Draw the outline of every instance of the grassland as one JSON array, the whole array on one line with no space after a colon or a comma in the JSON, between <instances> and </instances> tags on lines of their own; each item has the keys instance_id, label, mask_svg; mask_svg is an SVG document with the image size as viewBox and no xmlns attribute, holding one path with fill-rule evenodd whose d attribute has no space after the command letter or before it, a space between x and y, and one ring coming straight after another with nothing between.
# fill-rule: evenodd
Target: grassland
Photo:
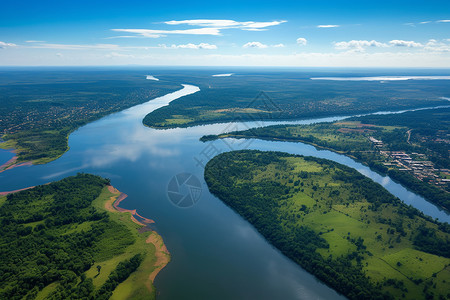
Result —
<instances>
[{"instance_id":1,"label":"grassland","mask_svg":"<svg viewBox=\"0 0 450 300\"><path fill-rule=\"evenodd\" d=\"M218 155L206 165L205 178L211 192L253 224L271 243L304 268L335 289L352 299L445 299L450 297L450 229L448 225L438 223L426 217L415 209L404 204L379 185L350 168L327 160L275 152L245 151L236 151Z\"/></svg>"},{"instance_id":2,"label":"grassland","mask_svg":"<svg viewBox=\"0 0 450 300\"><path fill-rule=\"evenodd\" d=\"M159 235L151 230L139 230L144 226L132 218L131 212L120 212L115 209L113 203L121 193L107 185L108 181L96 176L85 174L80 174L45 186L40 186L24 191L0 197L0 221L2 225L0 241L0 298L20 299L24 297L31 299L154 299L156 294L153 282L156 275L170 260L170 256Z\"/></svg>"}]
</instances>

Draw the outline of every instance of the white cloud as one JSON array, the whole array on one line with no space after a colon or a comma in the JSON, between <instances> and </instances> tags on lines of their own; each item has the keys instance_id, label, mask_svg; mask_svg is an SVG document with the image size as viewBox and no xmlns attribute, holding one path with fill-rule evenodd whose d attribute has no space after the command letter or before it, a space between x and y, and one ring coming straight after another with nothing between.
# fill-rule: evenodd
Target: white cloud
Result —
<instances>
[{"instance_id":1,"label":"white cloud","mask_svg":"<svg viewBox=\"0 0 450 300\"><path fill-rule=\"evenodd\" d=\"M243 30L253 31L257 31L266 30L266 27L275 26L287 22L285 21L273 21L271 22L245 22L241 23L242 25L240 28Z\"/></svg>"},{"instance_id":2,"label":"white cloud","mask_svg":"<svg viewBox=\"0 0 450 300\"><path fill-rule=\"evenodd\" d=\"M385 51L373 53L369 52L353 52L349 51L324 53L306 52L295 54L270 54L265 51L247 51L252 53L229 55L220 54L213 51L206 54L199 51L184 51L175 55L168 50L160 53L147 51L142 53L133 53L134 58L106 58L104 52L94 51L88 55L84 52L72 52L64 55L63 59L56 57L54 51L50 51L45 54L34 55L18 55L11 51L5 51L0 57L0 65L40 65L44 63L48 65L113 65L128 65L133 64L159 66L169 65L180 66L190 65L207 66L267 66L334 67L441 67L450 68L450 56L448 52L428 51L407 51L412 48L399 47L405 51L397 51L393 52ZM390 48L378 48L377 49L387 50ZM113 50L106 53L116 52Z\"/></svg>"},{"instance_id":3,"label":"white cloud","mask_svg":"<svg viewBox=\"0 0 450 300\"><path fill-rule=\"evenodd\" d=\"M435 22L442 23L450 23L450 20L439 20Z\"/></svg>"},{"instance_id":4,"label":"white cloud","mask_svg":"<svg viewBox=\"0 0 450 300\"><path fill-rule=\"evenodd\" d=\"M340 25L318 25L317 28L335 28L340 27Z\"/></svg>"},{"instance_id":5,"label":"white cloud","mask_svg":"<svg viewBox=\"0 0 450 300\"><path fill-rule=\"evenodd\" d=\"M119 50L120 46L119 45L111 44L99 44L89 45L67 44L52 44L45 43L37 45L31 46L31 48L39 48L50 49L71 50Z\"/></svg>"},{"instance_id":6,"label":"white cloud","mask_svg":"<svg viewBox=\"0 0 450 300\"><path fill-rule=\"evenodd\" d=\"M2 49L10 47L16 47L17 45L13 43L8 43L0 41L0 49Z\"/></svg>"},{"instance_id":7,"label":"white cloud","mask_svg":"<svg viewBox=\"0 0 450 300\"><path fill-rule=\"evenodd\" d=\"M350 50L358 52L364 52L366 47L388 47L388 45L374 40L369 41L367 40L350 40L352 41L344 42L346 41L334 43L335 49L340 50Z\"/></svg>"},{"instance_id":8,"label":"white cloud","mask_svg":"<svg viewBox=\"0 0 450 300\"><path fill-rule=\"evenodd\" d=\"M307 40L304 38L299 38L295 41L297 41L297 44L302 46L307 44Z\"/></svg>"},{"instance_id":9,"label":"white cloud","mask_svg":"<svg viewBox=\"0 0 450 300\"><path fill-rule=\"evenodd\" d=\"M268 46L259 42L249 42L245 44L244 43L243 48L267 48Z\"/></svg>"},{"instance_id":10,"label":"white cloud","mask_svg":"<svg viewBox=\"0 0 450 300\"><path fill-rule=\"evenodd\" d=\"M424 22L419 22L419 24L427 24L433 22L431 21L422 21Z\"/></svg>"},{"instance_id":11,"label":"white cloud","mask_svg":"<svg viewBox=\"0 0 450 300\"><path fill-rule=\"evenodd\" d=\"M431 39L425 44L424 49L425 50L433 52L450 52L450 44L444 43L444 42L440 42L434 39ZM450 40L449 39L447 39L443 41L447 42L450 42Z\"/></svg>"},{"instance_id":12,"label":"white cloud","mask_svg":"<svg viewBox=\"0 0 450 300\"><path fill-rule=\"evenodd\" d=\"M127 36L118 36L106 37L102 39L109 39L124 38L137 38L142 36L129 35L125 35Z\"/></svg>"},{"instance_id":13,"label":"white cloud","mask_svg":"<svg viewBox=\"0 0 450 300\"><path fill-rule=\"evenodd\" d=\"M274 45L271 47L277 48L281 48L285 47L285 45L281 43L279 44Z\"/></svg>"},{"instance_id":14,"label":"white cloud","mask_svg":"<svg viewBox=\"0 0 450 300\"><path fill-rule=\"evenodd\" d=\"M418 43L413 41L397 40L392 40L388 43L392 46L403 47L410 47L414 48L418 47L422 47L424 46L420 43Z\"/></svg>"},{"instance_id":15,"label":"white cloud","mask_svg":"<svg viewBox=\"0 0 450 300\"><path fill-rule=\"evenodd\" d=\"M107 58L134 58L134 56L129 54L125 54L116 52L112 52L106 55Z\"/></svg>"},{"instance_id":16,"label":"white cloud","mask_svg":"<svg viewBox=\"0 0 450 300\"><path fill-rule=\"evenodd\" d=\"M196 26L217 27L223 27L238 26L240 23L233 20L224 20L204 19L197 19L193 20L187 20L175 21L175 20L163 22L166 24L171 25L186 25Z\"/></svg>"},{"instance_id":17,"label":"white cloud","mask_svg":"<svg viewBox=\"0 0 450 300\"><path fill-rule=\"evenodd\" d=\"M192 43L177 45L174 44L170 46L164 44L160 44L157 46L121 46L114 44L95 44L91 45L67 44L53 44L44 43L30 46L28 48L50 49L65 50L99 50L122 51L140 50L157 49L207 49L212 50L217 49L216 45L206 43L194 44ZM117 52L111 52L108 57L132 57L128 54L121 54Z\"/></svg>"},{"instance_id":18,"label":"white cloud","mask_svg":"<svg viewBox=\"0 0 450 300\"><path fill-rule=\"evenodd\" d=\"M438 41L434 39L431 39L425 44L413 41L397 40L390 40L387 44L373 40L372 41L362 40L354 40L347 42L342 42L334 43L335 49L340 50L347 50L355 52L364 52L367 47L384 47L382 48L391 47L418 48L431 52L450 52L450 44L447 43L449 40Z\"/></svg>"},{"instance_id":19,"label":"white cloud","mask_svg":"<svg viewBox=\"0 0 450 300\"><path fill-rule=\"evenodd\" d=\"M240 22L233 20L225 20L203 19L195 19L193 20L185 20L177 21L175 20L163 22L168 25L183 25L198 26L202 28L179 30L164 30L142 29L111 29L112 31L121 32L133 33L143 37L152 38L157 38L166 36L169 34L202 35L212 35L216 36L221 35L221 30L226 29L236 28L249 31L262 31L267 30L267 27L275 26L286 22L288 21L253 22L253 21ZM112 38L129 38L133 36L123 36L109 37Z\"/></svg>"},{"instance_id":20,"label":"white cloud","mask_svg":"<svg viewBox=\"0 0 450 300\"><path fill-rule=\"evenodd\" d=\"M152 38L157 38L165 36L168 34L172 34L193 35L212 35L216 36L221 35L219 28L197 28L199 29L176 30L161 30L139 29L112 29L112 31L121 32L134 33L145 37Z\"/></svg>"},{"instance_id":21,"label":"white cloud","mask_svg":"<svg viewBox=\"0 0 450 300\"><path fill-rule=\"evenodd\" d=\"M221 29L232 28L239 28L243 30L256 31L266 30L266 27L274 26L287 22L285 21L258 22L251 21L240 22L233 20L197 19L192 20L187 20L175 21L175 20L164 22L165 24L172 25L184 25L197 26L212 27Z\"/></svg>"},{"instance_id":22,"label":"white cloud","mask_svg":"<svg viewBox=\"0 0 450 300\"><path fill-rule=\"evenodd\" d=\"M43 43L46 41L34 40L28 40L24 42L28 43Z\"/></svg>"},{"instance_id":23,"label":"white cloud","mask_svg":"<svg viewBox=\"0 0 450 300\"><path fill-rule=\"evenodd\" d=\"M174 44L170 46L166 46L165 44L161 44L158 46L162 48L181 49L202 49L213 50L217 49L217 46L212 44L204 43L197 44L189 43L187 44L176 45Z\"/></svg>"}]
</instances>

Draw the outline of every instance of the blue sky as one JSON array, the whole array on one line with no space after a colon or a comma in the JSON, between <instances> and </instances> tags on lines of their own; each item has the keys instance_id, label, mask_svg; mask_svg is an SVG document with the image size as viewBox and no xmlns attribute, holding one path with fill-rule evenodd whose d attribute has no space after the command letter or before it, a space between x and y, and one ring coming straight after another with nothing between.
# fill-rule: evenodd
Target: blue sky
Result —
<instances>
[{"instance_id":1,"label":"blue sky","mask_svg":"<svg viewBox=\"0 0 450 300\"><path fill-rule=\"evenodd\" d=\"M200 65L223 66L247 65L252 66L322 66L450 67L450 1L230 1L217 3L213 1L83 1L5 1L0 11L0 65Z\"/></svg>"}]
</instances>

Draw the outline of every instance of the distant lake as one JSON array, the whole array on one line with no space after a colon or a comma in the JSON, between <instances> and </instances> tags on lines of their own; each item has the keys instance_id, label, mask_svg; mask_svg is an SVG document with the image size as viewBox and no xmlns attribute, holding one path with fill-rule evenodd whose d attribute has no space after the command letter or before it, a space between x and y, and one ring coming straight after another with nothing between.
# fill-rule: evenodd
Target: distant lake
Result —
<instances>
[{"instance_id":1,"label":"distant lake","mask_svg":"<svg viewBox=\"0 0 450 300\"><path fill-rule=\"evenodd\" d=\"M373 77L314 77L310 79L313 80L324 80L345 81L393 81L416 80L450 80L450 76L377 76Z\"/></svg>"}]
</instances>

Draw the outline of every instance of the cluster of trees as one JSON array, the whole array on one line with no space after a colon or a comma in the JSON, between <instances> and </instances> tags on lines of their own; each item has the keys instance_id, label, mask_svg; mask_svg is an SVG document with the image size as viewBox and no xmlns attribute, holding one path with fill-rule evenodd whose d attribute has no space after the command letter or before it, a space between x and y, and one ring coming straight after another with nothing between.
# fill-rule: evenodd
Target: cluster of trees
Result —
<instances>
[{"instance_id":1,"label":"cluster of trees","mask_svg":"<svg viewBox=\"0 0 450 300\"><path fill-rule=\"evenodd\" d=\"M54 299L83 299L83 295L91 293L93 289L92 282L83 275L94 263L97 257L105 257L105 255L115 255L123 251L127 245L134 243L134 238L125 226L110 220L107 213L99 211L92 206L92 201L98 197L105 185L109 184L109 180L96 176L87 174L78 174L77 176L69 177L57 182L8 195L5 203L1 206L0 213L0 299L21 299L25 297L33 299L40 290L52 283L59 282L58 288L50 296ZM121 249L110 250L102 241L111 238L112 233L121 245ZM133 265L137 264L134 258ZM78 227L84 228L79 231ZM120 275L124 273L119 270Z\"/></svg>"},{"instance_id":2,"label":"cluster of trees","mask_svg":"<svg viewBox=\"0 0 450 300\"><path fill-rule=\"evenodd\" d=\"M419 232L416 235L414 239L414 244L416 248L422 251L434 254L445 257L450 258L450 239L443 239L437 236L437 230L423 226L418 227Z\"/></svg>"},{"instance_id":3,"label":"cluster of trees","mask_svg":"<svg viewBox=\"0 0 450 300\"><path fill-rule=\"evenodd\" d=\"M387 173L391 178L397 181L411 190L422 196L426 199L450 211L450 193L446 191L437 188L423 181L419 180L413 176L411 174L394 169L390 169Z\"/></svg>"},{"instance_id":4,"label":"cluster of trees","mask_svg":"<svg viewBox=\"0 0 450 300\"><path fill-rule=\"evenodd\" d=\"M109 299L112 294L114 290L119 284L127 279L131 274L137 270L143 260L143 256L141 254L137 254L130 259L120 262L116 268L109 276L107 280L104 284L98 291L96 295L95 299L104 300Z\"/></svg>"}]
</instances>

